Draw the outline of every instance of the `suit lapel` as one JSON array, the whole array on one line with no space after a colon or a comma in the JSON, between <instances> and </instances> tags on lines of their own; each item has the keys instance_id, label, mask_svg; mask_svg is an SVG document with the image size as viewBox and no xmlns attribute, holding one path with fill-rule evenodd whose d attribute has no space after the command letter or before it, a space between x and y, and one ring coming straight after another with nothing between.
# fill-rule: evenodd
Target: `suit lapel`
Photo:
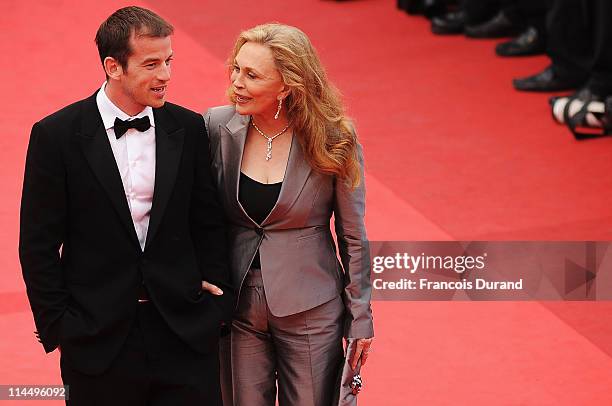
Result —
<instances>
[{"instance_id":1,"label":"suit lapel","mask_svg":"<svg viewBox=\"0 0 612 406\"><path fill-rule=\"evenodd\" d=\"M106 192L123 225L133 241L138 245L138 238L135 230L118 168L99 112L96 103L96 93L84 101L83 106L81 130L77 137L85 157L96 177Z\"/></svg>"},{"instance_id":2,"label":"suit lapel","mask_svg":"<svg viewBox=\"0 0 612 406\"><path fill-rule=\"evenodd\" d=\"M277 202L262 224L264 226L272 224L284 215L291 208L298 197L308 178L311 172L311 168L304 156L302 148L298 139L298 135L294 134L292 140L287 164L283 181Z\"/></svg>"},{"instance_id":3,"label":"suit lapel","mask_svg":"<svg viewBox=\"0 0 612 406\"><path fill-rule=\"evenodd\" d=\"M233 209L244 219L252 225L257 225L244 210L238 199L238 193L240 170L244 147L248 130L249 117L235 113L231 120L226 125L226 130L230 136L221 138L222 146L223 169L225 174L226 184L227 201L232 203ZM294 134L291 144L290 151L283 181L277 202L265 220L260 224L263 226L272 224L287 212L299 195L311 172L311 167L306 161L297 135Z\"/></svg>"},{"instance_id":4,"label":"suit lapel","mask_svg":"<svg viewBox=\"0 0 612 406\"><path fill-rule=\"evenodd\" d=\"M150 213L150 217L145 246L149 244L154 238L159 226L175 183L183 148L184 132L184 128L180 127L177 123L164 107L158 109L154 109L155 127L156 151L156 161L154 195Z\"/></svg>"},{"instance_id":5,"label":"suit lapel","mask_svg":"<svg viewBox=\"0 0 612 406\"><path fill-rule=\"evenodd\" d=\"M239 218L244 219L248 225L257 225L248 215L243 208L238 199L240 171L245 142L248 130L249 116L245 116L235 113L231 119L222 130L226 132L228 136L221 136L221 150L223 165L223 169L225 176L225 183L226 201L230 202L231 208Z\"/></svg>"}]
</instances>

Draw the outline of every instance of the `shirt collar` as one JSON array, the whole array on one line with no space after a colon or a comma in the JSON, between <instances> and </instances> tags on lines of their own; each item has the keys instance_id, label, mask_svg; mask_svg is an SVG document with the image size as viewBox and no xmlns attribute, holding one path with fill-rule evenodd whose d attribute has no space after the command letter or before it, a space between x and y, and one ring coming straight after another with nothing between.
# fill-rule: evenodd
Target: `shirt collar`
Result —
<instances>
[{"instance_id":1,"label":"shirt collar","mask_svg":"<svg viewBox=\"0 0 612 406\"><path fill-rule=\"evenodd\" d=\"M106 94L105 89L107 82L104 82L97 94L96 101L100 114L106 130L108 130L114 127L115 118L118 118L124 121L148 116L152 127L155 127L153 111L152 106L146 106L141 112L134 116L130 116L124 112L111 101Z\"/></svg>"}]
</instances>

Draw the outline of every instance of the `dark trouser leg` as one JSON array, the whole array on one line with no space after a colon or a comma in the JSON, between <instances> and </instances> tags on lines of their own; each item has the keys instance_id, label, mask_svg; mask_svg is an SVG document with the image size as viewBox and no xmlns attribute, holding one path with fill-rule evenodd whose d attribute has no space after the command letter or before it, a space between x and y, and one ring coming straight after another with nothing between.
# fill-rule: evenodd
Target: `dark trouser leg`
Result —
<instances>
[{"instance_id":1,"label":"dark trouser leg","mask_svg":"<svg viewBox=\"0 0 612 406\"><path fill-rule=\"evenodd\" d=\"M521 17L518 0L500 0L500 9L509 20L515 25L520 26L524 25L525 21Z\"/></svg>"},{"instance_id":2,"label":"dark trouser leg","mask_svg":"<svg viewBox=\"0 0 612 406\"><path fill-rule=\"evenodd\" d=\"M69 406L103 406L107 405L122 406L132 406L146 405L147 395L151 384L149 374L146 354L143 348L143 341L142 332L136 320L129 334L124 345L117 357L106 371L100 375L87 375L75 370L66 363L63 357L60 362L63 384L68 386L68 399L65 403Z\"/></svg>"},{"instance_id":3,"label":"dark trouser leg","mask_svg":"<svg viewBox=\"0 0 612 406\"><path fill-rule=\"evenodd\" d=\"M585 81L589 76L593 55L591 43L591 30L589 18L588 1L568 0L555 0L547 16L547 52L552 60L553 70L558 77L575 81Z\"/></svg>"},{"instance_id":4,"label":"dark trouser leg","mask_svg":"<svg viewBox=\"0 0 612 406\"><path fill-rule=\"evenodd\" d=\"M587 86L595 94L604 97L612 95L612 2L609 0L590 0L592 8L593 26L593 38L594 54L592 70L592 74Z\"/></svg>"},{"instance_id":5,"label":"dark trouser leg","mask_svg":"<svg viewBox=\"0 0 612 406\"><path fill-rule=\"evenodd\" d=\"M462 0L461 5L466 14L466 25L477 25L487 21L493 17L499 10L500 5L497 0Z\"/></svg>"},{"instance_id":6,"label":"dark trouser leg","mask_svg":"<svg viewBox=\"0 0 612 406\"><path fill-rule=\"evenodd\" d=\"M152 303L139 305L139 318L142 326L144 343L147 354L148 363L151 379L151 388L149 394L147 406L180 406L203 405L222 406L219 376L219 366L218 349L213 349L208 353L202 354L195 351L178 337L167 325Z\"/></svg>"},{"instance_id":7,"label":"dark trouser leg","mask_svg":"<svg viewBox=\"0 0 612 406\"><path fill-rule=\"evenodd\" d=\"M221 406L219 379L218 352L213 350L210 354L200 354L194 351L174 334L162 319L152 302L138 304L137 317L122 349L109 368L100 375L92 376L83 374L73 369L64 362L60 362L64 384L69 386L68 406L155 406L159 405L186 406L201 404Z\"/></svg>"},{"instance_id":8,"label":"dark trouser leg","mask_svg":"<svg viewBox=\"0 0 612 406\"><path fill-rule=\"evenodd\" d=\"M541 35L546 36L546 18L549 8L550 0L517 0L517 8L519 16L527 25L535 27Z\"/></svg>"}]
</instances>

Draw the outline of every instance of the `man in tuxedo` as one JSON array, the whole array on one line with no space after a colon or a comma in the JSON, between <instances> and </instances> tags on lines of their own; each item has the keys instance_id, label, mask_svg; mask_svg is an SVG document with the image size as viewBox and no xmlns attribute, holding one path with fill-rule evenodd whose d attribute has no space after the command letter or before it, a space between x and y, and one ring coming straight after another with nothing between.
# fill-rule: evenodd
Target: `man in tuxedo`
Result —
<instances>
[{"instance_id":1,"label":"man in tuxedo","mask_svg":"<svg viewBox=\"0 0 612 406\"><path fill-rule=\"evenodd\" d=\"M204 120L201 115L165 101L171 70L172 51L171 42L172 26L151 11L138 7L126 7L114 12L100 27L95 38L107 81L92 96L72 104L34 124L28 146L21 209L19 254L26 287L39 337L47 353L60 347L62 380L68 385L69 405L220 405L218 342L221 325L231 319L233 295L229 279L224 218L211 175L209 149Z\"/></svg>"}]
</instances>

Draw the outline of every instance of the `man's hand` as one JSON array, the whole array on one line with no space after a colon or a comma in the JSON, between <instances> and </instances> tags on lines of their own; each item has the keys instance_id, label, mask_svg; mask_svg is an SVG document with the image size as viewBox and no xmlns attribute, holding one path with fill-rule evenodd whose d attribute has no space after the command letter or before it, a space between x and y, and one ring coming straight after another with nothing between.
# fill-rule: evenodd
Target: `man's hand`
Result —
<instances>
[{"instance_id":1,"label":"man's hand","mask_svg":"<svg viewBox=\"0 0 612 406\"><path fill-rule=\"evenodd\" d=\"M365 365L368 355L370 351L373 338L361 338L357 340L355 350L350 359L350 365L353 370L356 368L358 360L361 356L361 366Z\"/></svg>"},{"instance_id":2,"label":"man's hand","mask_svg":"<svg viewBox=\"0 0 612 406\"><path fill-rule=\"evenodd\" d=\"M220 288L213 284L209 283L205 281L202 281L202 290L218 296L223 295L223 291Z\"/></svg>"}]
</instances>

